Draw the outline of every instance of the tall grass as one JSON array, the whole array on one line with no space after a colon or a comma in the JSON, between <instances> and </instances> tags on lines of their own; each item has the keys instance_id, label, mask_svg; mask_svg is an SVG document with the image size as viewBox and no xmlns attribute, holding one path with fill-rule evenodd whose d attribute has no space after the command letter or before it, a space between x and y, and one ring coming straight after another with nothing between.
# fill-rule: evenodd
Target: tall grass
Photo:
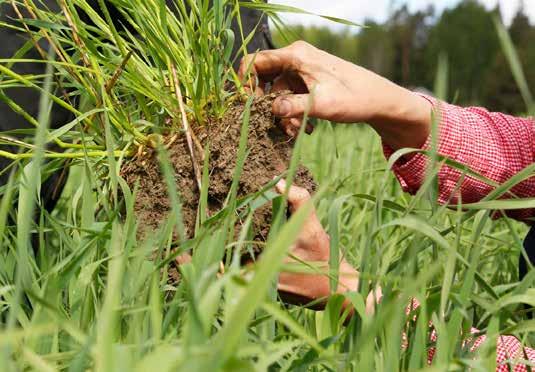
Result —
<instances>
[{"instance_id":1,"label":"tall grass","mask_svg":"<svg viewBox=\"0 0 535 372\"><path fill-rule=\"evenodd\" d=\"M494 367L496 334L513 333L528 345L534 345L535 322L526 318L520 303L533 303L534 271L519 283L516 266L525 228L510 221L492 222L487 210L532 205L533 201L495 201L517 182L533 174L531 167L495 192L484 202L451 210L429 200L435 185L429 181L415 197L404 195L389 170L381 152L378 137L365 127L320 123L312 136L300 136L289 175L300 161L309 167L322 187L314 201L325 226L345 257L361 271L361 288L346 295L355 307L355 315L348 322L341 313L341 296L333 296L324 311L317 312L279 302L273 285L306 214L306 208L283 224L285 202L270 191L271 185L244 200L236 198L236 183L247 154L248 108L244 114L236 175L225 211L209 219L201 207L199 227L193 240L173 242L173 232L181 227L180 191L176 189L165 149L154 136L164 132L167 117L178 131L182 117L173 84L181 83L189 122L201 125L208 115L222 115L232 94L224 89L233 76L229 51L231 41L242 37L230 34L229 23L239 10L238 1L186 1L193 10L187 13L183 2L177 2L178 16L166 10L161 0L113 0L140 36L113 27L102 1L102 17L83 0L64 1L62 15L39 10L30 0L18 5L32 8L38 19L23 21L37 28L33 36L51 40L56 58L44 77L16 75L8 66L17 60L0 61L0 92L9 86L18 85L42 91L42 109L39 119L20 111L35 127L18 153L2 153L14 159L12 178L1 190L0 219L0 282L2 329L0 333L1 370L77 371L156 370L206 371L211 370L341 370L370 371L471 369L485 371ZM144 241L137 241L133 206L136 189L130 190L118 172L124 160L136 153L138 146L156 146L175 209L162 229ZM277 231L270 236L263 256L256 264L242 268L236 248L251 248L248 231L261 192L274 201ZM55 210L47 213L38 197L39 181L61 165L64 158L71 159L68 183ZM56 130L48 130L48 107L53 100L72 112L76 119ZM467 350L463 342L472 325L491 337L475 356ZM364 312L364 302L369 289L381 286L385 295L372 316ZM190 251L193 262L180 266L181 280L174 283L167 275L177 254ZM404 311L411 297L422 302L417 320L409 321ZM201 185L201 206L206 206L207 170L205 165ZM54 93L59 83L74 89L68 99ZM85 9L97 27L83 24L76 9ZM427 348L436 346L436 361L428 367ZM243 229L235 236L236 208L240 210ZM430 341L431 320L439 338L436 344ZM63 150L51 152L44 144L55 143ZM337 256L331 257L332 273L337 271ZM402 348L402 333L408 336L408 347ZM0 99L17 108L4 93ZM259 4L266 11L284 10ZM428 177L433 178L437 170L432 168ZM468 172L460 164L447 163Z\"/></svg>"}]
</instances>

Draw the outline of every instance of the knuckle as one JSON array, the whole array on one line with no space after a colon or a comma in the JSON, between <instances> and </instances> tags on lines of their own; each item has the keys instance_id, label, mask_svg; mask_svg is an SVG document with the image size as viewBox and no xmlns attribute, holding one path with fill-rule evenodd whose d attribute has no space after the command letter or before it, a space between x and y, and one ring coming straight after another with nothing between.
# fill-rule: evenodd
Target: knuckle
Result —
<instances>
[{"instance_id":1,"label":"knuckle","mask_svg":"<svg viewBox=\"0 0 535 372\"><path fill-rule=\"evenodd\" d=\"M303 203L307 202L310 198L310 194L308 191L308 190L298 187L296 187L296 193L300 202Z\"/></svg>"},{"instance_id":2,"label":"knuckle","mask_svg":"<svg viewBox=\"0 0 535 372\"><path fill-rule=\"evenodd\" d=\"M243 73L247 72L247 71L250 67L252 71L253 70L252 66L253 60L252 56L248 55L248 56L243 57L240 62L239 70Z\"/></svg>"},{"instance_id":3,"label":"knuckle","mask_svg":"<svg viewBox=\"0 0 535 372\"><path fill-rule=\"evenodd\" d=\"M309 57L311 46L310 44L304 41L299 40L295 42L290 45L290 49L292 54L292 62L294 70L299 70L303 67L304 62L310 59Z\"/></svg>"},{"instance_id":4,"label":"knuckle","mask_svg":"<svg viewBox=\"0 0 535 372\"><path fill-rule=\"evenodd\" d=\"M243 78L246 73L247 67L245 59L246 58L242 59L239 66L238 73L241 78Z\"/></svg>"},{"instance_id":5,"label":"knuckle","mask_svg":"<svg viewBox=\"0 0 535 372\"><path fill-rule=\"evenodd\" d=\"M302 40L299 40L292 43L291 46L293 49L302 50L308 49L310 46L310 44Z\"/></svg>"}]
</instances>

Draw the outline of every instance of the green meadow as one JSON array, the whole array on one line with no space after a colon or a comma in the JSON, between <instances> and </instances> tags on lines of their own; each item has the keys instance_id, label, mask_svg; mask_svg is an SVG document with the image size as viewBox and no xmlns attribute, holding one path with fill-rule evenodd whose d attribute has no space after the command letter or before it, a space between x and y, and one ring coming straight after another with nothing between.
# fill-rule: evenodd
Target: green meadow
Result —
<instances>
[{"instance_id":1,"label":"green meadow","mask_svg":"<svg viewBox=\"0 0 535 372\"><path fill-rule=\"evenodd\" d=\"M16 28L32 37L10 60L0 60L0 100L26 118L32 129L0 134L0 155L13 161L2 173L9 174L9 182L0 189L0 367L1 371L303 371L494 370L497 335L513 334L527 346L535 346L535 321L529 318L524 304L535 306L535 270L519 282L518 261L527 227L511 220L492 220L492 211L535 207L535 200L499 200L510 188L533 175L535 164L495 189L485 200L477 204L442 206L436 204L436 173L445 164L493 184L462 165L444 159L431 150L427 181L415 197L404 193L390 170L395 160L415 149L400 150L388 161L384 158L379 137L367 126L317 122L313 134L300 133L289 169L283 176L291 181L300 163L309 168L319 185L313 203L332 241L328 275L333 286L338 281L338 249L361 273L360 289L346 294L354 309L353 317L341 309L344 296L331 296L323 312L281 303L276 290L277 275L283 270L318 271L308 263L286 268L283 263L312 205L287 218L285 198L271 191L275 181L253 195L238 199L236 189L247 154L248 110L244 113L234 181L222 211L207 218L208 165L203 163L197 227L191 240L183 236L181 198L161 135L170 117L180 135L188 135L180 126L183 108L194 130L214 117L223 116L229 103L244 92L232 67L232 43L247 42L250 34L233 35L229 24L245 6L261 9L280 26L279 12L300 10L258 2L190 0L177 2L174 15L160 0L101 0L98 13L84 0L61 0L60 14L40 9L33 0L15 2L35 15L4 27ZM173 208L161 229L142 241L136 234L135 187L128 187L119 170L143 147L156 150ZM531 110L532 101L517 55L505 28L496 22L503 53ZM273 226L267 242L252 242L250 230L253 213L266 200L273 201ZM41 183L57 170L68 169L66 185L55 208L48 212L40 198ZM36 117L26 112L3 92L13 86L40 91L40 110ZM106 3L112 3L123 12L133 31L116 29L107 11ZM57 129L50 129L52 103L70 112L73 120ZM23 75L10 68L20 62L47 64L45 75ZM489 336L483 346L471 354L465 341L473 326ZM385 295L372 316L364 311L366 295L380 285ZM43 60L26 60L25 55L35 40L49 40ZM239 253L261 245L263 253L255 263L242 265ZM448 65L441 62L434 87L439 98L444 94ZM417 318L408 317L405 310L412 297L421 302ZM193 260L177 268L176 257L187 251ZM427 348L436 347L434 364L427 364ZM78 14L83 9L95 25L85 24ZM170 279L170 272L179 270L179 280ZM434 328L438 341L429 339ZM177 99L177 86L185 99Z\"/></svg>"}]
</instances>

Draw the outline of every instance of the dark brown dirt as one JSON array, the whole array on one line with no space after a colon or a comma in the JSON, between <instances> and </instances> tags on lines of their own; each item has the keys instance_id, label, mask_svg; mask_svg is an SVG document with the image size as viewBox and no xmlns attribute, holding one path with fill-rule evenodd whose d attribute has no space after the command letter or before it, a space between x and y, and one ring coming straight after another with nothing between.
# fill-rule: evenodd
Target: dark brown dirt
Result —
<instances>
[{"instance_id":1,"label":"dark brown dirt","mask_svg":"<svg viewBox=\"0 0 535 372\"><path fill-rule=\"evenodd\" d=\"M242 197L258 191L275 177L284 172L289 166L293 142L275 123L271 110L274 95L269 95L255 100L251 109L248 143L249 154L245 163L238 190L238 196ZM223 119L212 123L197 135L203 146L210 146L210 172L209 199L210 209L212 213L220 209L231 187L239 144L244 106L243 102L235 102L228 110ZM146 154L125 164L120 172L132 189L137 182L139 186L134 208L138 219L138 236L142 237L151 231L158 229L171 209L164 180L161 175L158 161L154 151L150 149ZM182 199L184 223L188 237L193 236L197 212L199 195L192 164L185 138L182 136L168 148L170 158L174 167L176 183ZM257 239L264 240L267 236L271 222L271 205L266 205L254 214L254 227ZM307 169L300 167L296 175L295 184L304 187L313 192L316 184Z\"/></svg>"}]
</instances>

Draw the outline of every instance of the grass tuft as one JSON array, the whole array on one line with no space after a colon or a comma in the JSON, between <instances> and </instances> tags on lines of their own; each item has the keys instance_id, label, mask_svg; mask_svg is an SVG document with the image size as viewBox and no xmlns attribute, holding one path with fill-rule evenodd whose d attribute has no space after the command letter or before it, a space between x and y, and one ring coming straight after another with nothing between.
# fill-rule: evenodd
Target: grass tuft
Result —
<instances>
[{"instance_id":1,"label":"grass tuft","mask_svg":"<svg viewBox=\"0 0 535 372\"><path fill-rule=\"evenodd\" d=\"M533 304L534 271L520 282L516 269L525 227L508 220L492 222L490 210L535 207L535 200L498 200L514 186L533 175L533 165L500 186L431 150L434 161L422 190L414 197L404 195L389 169L396 159L416 149L400 150L386 163L377 136L364 126L338 126L321 120L311 136L300 136L287 177L290 182L300 161L312 171L321 187L313 201L336 249L361 271L361 288L344 296L355 306L355 315L349 321L340 310L344 297L332 296L324 312L279 303L273 285L312 203L285 222L286 201L270 191L275 181L250 197L238 199L238 181L247 155L248 105L244 115L235 177L223 211L213 216L207 216L210 153L206 149L197 174L201 192L197 230L193 239L185 239L180 199L162 137L170 125L179 134L206 124L208 118L221 116L234 98L231 48L234 42L248 40L251 34L234 35L229 26L242 6L263 10L277 21L276 12L301 10L257 2L190 0L174 2L174 13L160 0L98 0L99 9L93 9L86 0L60 1L62 12L58 14L42 9L35 0L13 1L20 10L27 9L29 17L6 27L28 33L30 40L9 60L0 60L0 99L28 121L32 129L21 132L0 134L0 145L14 145L16 150L0 152L11 160L9 183L0 188L0 359L1 370L98 371L134 370L189 371L224 370L431 370L468 369L486 371L494 365L497 334L514 334L528 346L534 346L535 323L527 318L523 304ZM119 172L123 163L149 146L155 147L174 208L163 228L142 242L136 237L135 190L129 189ZM436 192L435 177L442 163L496 187L482 202L445 208L428 201ZM249 241L253 210L259 207L260 193L274 202L274 228L259 262L241 267L237 249L252 250L256 242ZM68 164L69 176L60 201L53 211L47 211L38 196L42 181ZM18 86L41 92L40 117L34 118L9 98L7 90ZM506 34L497 26L529 109L532 100ZM475 356L463 342L473 326L490 336ZM73 120L57 129L49 129L51 103L72 113ZM384 297L373 315L365 314L364 303L370 289L382 286ZM35 42L47 40L51 49L44 62L24 58ZM13 66L22 63L47 63L45 74L30 76L14 72ZM180 281L169 280L175 258L185 251L192 253L192 262L180 266ZM336 288L340 257L334 248L330 261L330 288ZM108 6L114 4L125 18L126 28L112 26ZM415 322L403 312L412 297L421 303ZM437 91L444 93L448 66L444 58L437 80ZM427 365L427 349L432 346L437 352L433 365ZM434 324L439 341L430 341L430 320ZM315 270L308 262L297 266L297 270ZM82 12L86 13L93 24L83 22ZM237 232L234 227L238 217L243 223ZM409 345L401 348L403 332Z\"/></svg>"}]
</instances>

